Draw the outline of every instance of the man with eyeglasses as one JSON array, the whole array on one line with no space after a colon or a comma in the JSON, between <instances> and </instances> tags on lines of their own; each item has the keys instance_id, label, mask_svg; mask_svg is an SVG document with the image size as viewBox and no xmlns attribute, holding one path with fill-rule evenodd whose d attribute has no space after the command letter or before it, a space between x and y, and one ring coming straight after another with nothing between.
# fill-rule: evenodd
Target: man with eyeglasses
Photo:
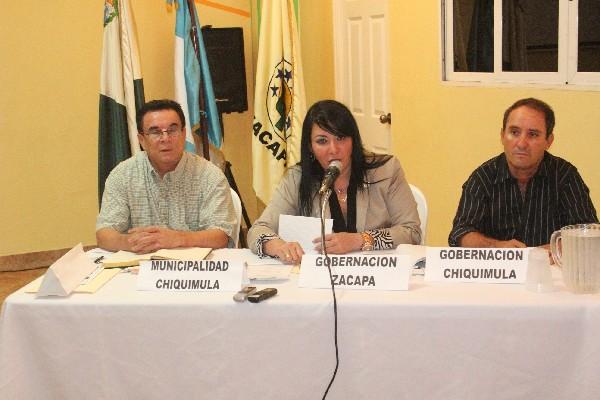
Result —
<instances>
[{"instance_id":1,"label":"man with eyeglasses","mask_svg":"<svg viewBox=\"0 0 600 400\"><path fill-rule=\"evenodd\" d=\"M124 250L140 253L146 253L165 248L195 247L219 248L234 244L231 235L236 222L228 182L220 169L208 161L185 150L185 117L179 104L171 100L153 100L143 105L136 117L139 142L144 150L117 165L106 180L101 206L96 225L96 235L98 246L111 251Z\"/></svg>"},{"instance_id":2,"label":"man with eyeglasses","mask_svg":"<svg viewBox=\"0 0 600 400\"><path fill-rule=\"evenodd\" d=\"M555 118L552 108L543 101L533 98L525 98L517 101L505 111L500 136L504 149L503 153L487 161L475 170L464 184L462 194L449 236L449 245L467 247L547 247L552 232L566 225L597 222L598 218L590 197L588 188L575 167L568 162L547 152L553 142Z\"/></svg>"}]
</instances>

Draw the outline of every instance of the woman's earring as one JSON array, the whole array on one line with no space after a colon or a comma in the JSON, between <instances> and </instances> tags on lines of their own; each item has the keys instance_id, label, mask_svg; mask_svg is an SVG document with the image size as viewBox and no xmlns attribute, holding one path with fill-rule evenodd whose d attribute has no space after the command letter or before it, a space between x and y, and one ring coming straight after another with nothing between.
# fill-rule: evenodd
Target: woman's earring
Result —
<instances>
[{"instance_id":1,"label":"woman's earring","mask_svg":"<svg viewBox=\"0 0 600 400\"><path fill-rule=\"evenodd\" d=\"M315 159L314 153L310 152L312 153L309 153L309 159L312 161L316 160Z\"/></svg>"}]
</instances>

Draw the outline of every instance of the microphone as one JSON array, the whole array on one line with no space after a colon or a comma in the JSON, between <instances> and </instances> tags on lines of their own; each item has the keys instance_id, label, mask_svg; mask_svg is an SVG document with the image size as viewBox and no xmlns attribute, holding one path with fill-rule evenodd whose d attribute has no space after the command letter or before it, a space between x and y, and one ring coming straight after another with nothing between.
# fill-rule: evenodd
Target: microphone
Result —
<instances>
[{"instance_id":1,"label":"microphone","mask_svg":"<svg viewBox=\"0 0 600 400\"><path fill-rule=\"evenodd\" d=\"M331 188L334 182L339 175L342 167L341 161L335 160L331 161L328 167L325 172L325 175L322 182L321 186L319 190L319 194L322 195L329 189Z\"/></svg>"}]
</instances>

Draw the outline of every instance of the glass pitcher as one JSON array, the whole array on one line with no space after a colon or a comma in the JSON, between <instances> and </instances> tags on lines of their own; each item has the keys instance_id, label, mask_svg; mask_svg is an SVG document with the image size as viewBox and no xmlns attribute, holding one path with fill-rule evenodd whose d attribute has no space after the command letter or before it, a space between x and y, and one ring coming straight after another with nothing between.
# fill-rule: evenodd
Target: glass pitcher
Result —
<instances>
[{"instance_id":1,"label":"glass pitcher","mask_svg":"<svg viewBox=\"0 0 600 400\"><path fill-rule=\"evenodd\" d=\"M562 268L562 272L563 280L567 289L575 293L596 293L600 288L600 224L595 223L593 224L582 224L565 226L551 235L550 244L552 256L556 264Z\"/></svg>"}]
</instances>

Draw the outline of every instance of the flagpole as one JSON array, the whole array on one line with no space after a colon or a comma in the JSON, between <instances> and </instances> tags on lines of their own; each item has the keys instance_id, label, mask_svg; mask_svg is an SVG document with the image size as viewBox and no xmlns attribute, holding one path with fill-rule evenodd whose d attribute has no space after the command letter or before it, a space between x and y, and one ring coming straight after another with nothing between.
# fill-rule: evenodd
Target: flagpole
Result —
<instances>
[{"instance_id":1,"label":"flagpole","mask_svg":"<svg viewBox=\"0 0 600 400\"><path fill-rule=\"evenodd\" d=\"M210 160L208 136L208 123L207 118L205 96L202 81L202 72L200 69L199 86L198 104L200 112L200 128L203 151L203 155L205 159ZM201 61L199 43L198 27L196 23L195 13L191 7L195 7L193 0L187 0L188 8L192 27L190 32L192 44L193 44L195 54L199 65L202 65Z\"/></svg>"}]
</instances>

